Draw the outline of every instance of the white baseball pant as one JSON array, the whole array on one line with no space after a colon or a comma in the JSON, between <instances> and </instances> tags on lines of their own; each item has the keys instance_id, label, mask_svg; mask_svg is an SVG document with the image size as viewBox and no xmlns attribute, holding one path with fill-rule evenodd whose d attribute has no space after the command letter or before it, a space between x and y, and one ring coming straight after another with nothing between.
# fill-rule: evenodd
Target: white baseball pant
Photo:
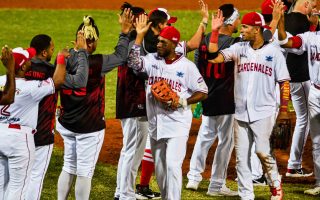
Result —
<instances>
[{"instance_id":1,"label":"white baseball pant","mask_svg":"<svg viewBox=\"0 0 320 200\"><path fill-rule=\"evenodd\" d=\"M256 153L260 160L267 175L267 179L270 186L279 187L281 183L281 180L278 171L275 158L271 155L270 140L270 136L272 132L272 128L275 122L275 115L267 118L252 122L246 122L235 120L235 143L237 168L238 184L238 188L239 196L243 199L248 200L254 199L253 185L251 177L252 175L250 159L251 157L251 149L254 141L255 143Z\"/></svg>"},{"instance_id":2,"label":"white baseball pant","mask_svg":"<svg viewBox=\"0 0 320 200\"><path fill-rule=\"evenodd\" d=\"M24 199L26 190L30 179L30 174L32 166L34 159L35 146L34 141L34 137L31 128L23 126L16 125L12 126L13 128L9 128L9 124L0 124L0 144L0 199L11 200Z\"/></svg>"},{"instance_id":3,"label":"white baseball pant","mask_svg":"<svg viewBox=\"0 0 320 200\"><path fill-rule=\"evenodd\" d=\"M144 154L144 151L148 134L148 123L146 117L136 117L132 118L121 119L121 121L123 132L123 146L120 153L120 158L118 163L117 178L117 186L116 188L115 197L120 197L120 199L131 200L129 199L135 200L135 183L137 172Z\"/></svg>"},{"instance_id":4,"label":"white baseball pant","mask_svg":"<svg viewBox=\"0 0 320 200\"><path fill-rule=\"evenodd\" d=\"M187 175L188 179L194 181L199 182L203 180L201 174L204 170L206 165L206 160L208 152L217 137L218 137L218 145L216 149L214 158L212 166L211 177L210 181L209 190L218 190L226 183L227 170L230 159L234 146L234 137L233 130L234 116L232 115L208 116L202 115L202 121L194 148L190 163L190 170Z\"/></svg>"},{"instance_id":5,"label":"white baseball pant","mask_svg":"<svg viewBox=\"0 0 320 200\"><path fill-rule=\"evenodd\" d=\"M314 171L316 182L315 186L320 186L320 90L316 88L313 86L311 86L309 96L309 102L310 122L310 134L312 142L312 150L314 166Z\"/></svg>"},{"instance_id":6,"label":"white baseball pant","mask_svg":"<svg viewBox=\"0 0 320 200\"><path fill-rule=\"evenodd\" d=\"M256 152L255 149L255 144L254 141L252 146L251 153L251 166L252 176L252 180L258 179L263 175L263 171L261 162L259 158L255 152Z\"/></svg>"},{"instance_id":7,"label":"white baseball pant","mask_svg":"<svg viewBox=\"0 0 320 200\"><path fill-rule=\"evenodd\" d=\"M35 150L35 158L32 169L31 170L30 181L27 188L25 200L40 200L42 188L43 186L43 181L49 165L53 149L53 144L49 144L51 145L38 146Z\"/></svg>"},{"instance_id":8,"label":"white baseball pant","mask_svg":"<svg viewBox=\"0 0 320 200\"><path fill-rule=\"evenodd\" d=\"M186 135L181 137L167 138L156 140L151 137L150 140L152 153L155 164L155 172L158 185L161 192L161 197L166 200L181 200L182 182L182 164L186 154L186 147L188 138Z\"/></svg>"},{"instance_id":9,"label":"white baseball pant","mask_svg":"<svg viewBox=\"0 0 320 200\"><path fill-rule=\"evenodd\" d=\"M292 136L292 142L290 152L290 156L288 162L288 169L300 169L302 166L302 157L304 148L307 138L309 131L309 126L308 99L311 82L309 81L299 83L290 83L290 90L292 102L296 113L296 123L293 135Z\"/></svg>"},{"instance_id":10,"label":"white baseball pant","mask_svg":"<svg viewBox=\"0 0 320 200\"><path fill-rule=\"evenodd\" d=\"M83 177L92 178L99 155L104 139L105 129L96 132L88 133L83 134L75 133L66 129L60 124L58 120L56 122L56 129L62 137L64 142L64 159L63 170L68 173L71 174Z\"/></svg>"}]
</instances>

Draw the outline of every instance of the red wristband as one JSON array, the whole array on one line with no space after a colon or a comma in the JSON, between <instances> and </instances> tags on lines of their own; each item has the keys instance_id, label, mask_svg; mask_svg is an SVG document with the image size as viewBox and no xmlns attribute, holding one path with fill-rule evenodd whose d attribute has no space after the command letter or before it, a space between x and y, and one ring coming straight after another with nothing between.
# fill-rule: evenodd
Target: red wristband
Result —
<instances>
[{"instance_id":1,"label":"red wristband","mask_svg":"<svg viewBox=\"0 0 320 200\"><path fill-rule=\"evenodd\" d=\"M218 43L218 39L219 33L218 31L212 31L210 39L210 43Z\"/></svg>"},{"instance_id":2,"label":"red wristband","mask_svg":"<svg viewBox=\"0 0 320 200\"><path fill-rule=\"evenodd\" d=\"M60 64L65 65L65 59L64 55L60 54L58 54L57 59L57 64Z\"/></svg>"}]
</instances>

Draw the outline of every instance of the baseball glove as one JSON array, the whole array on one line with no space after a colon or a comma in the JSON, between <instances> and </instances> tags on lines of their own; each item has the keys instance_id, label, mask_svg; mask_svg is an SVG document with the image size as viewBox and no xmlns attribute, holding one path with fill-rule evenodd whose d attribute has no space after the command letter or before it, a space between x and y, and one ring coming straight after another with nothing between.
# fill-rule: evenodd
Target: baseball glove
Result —
<instances>
[{"instance_id":1,"label":"baseball glove","mask_svg":"<svg viewBox=\"0 0 320 200\"><path fill-rule=\"evenodd\" d=\"M273 129L270 140L271 146L273 148L278 149L282 149L284 150L288 148L290 144L291 134L291 120L289 119L280 119L282 120L278 120L274 128Z\"/></svg>"},{"instance_id":2,"label":"baseball glove","mask_svg":"<svg viewBox=\"0 0 320 200\"><path fill-rule=\"evenodd\" d=\"M151 90L152 93L156 100L164 104L165 107L170 109L175 110L180 106L179 101L180 97L177 94L177 93L172 90L170 85L168 84L166 80L160 80L152 85Z\"/></svg>"}]
</instances>

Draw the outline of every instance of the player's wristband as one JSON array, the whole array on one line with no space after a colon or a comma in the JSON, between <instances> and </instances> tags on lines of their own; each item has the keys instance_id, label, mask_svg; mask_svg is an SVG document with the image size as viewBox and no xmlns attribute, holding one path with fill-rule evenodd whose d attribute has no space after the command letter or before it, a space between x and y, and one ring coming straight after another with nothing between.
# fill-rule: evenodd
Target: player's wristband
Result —
<instances>
[{"instance_id":1,"label":"player's wristband","mask_svg":"<svg viewBox=\"0 0 320 200\"><path fill-rule=\"evenodd\" d=\"M203 21L202 22L201 20L200 25L204 26L204 28L206 28L208 24L209 23L207 23Z\"/></svg>"},{"instance_id":2,"label":"player's wristband","mask_svg":"<svg viewBox=\"0 0 320 200\"><path fill-rule=\"evenodd\" d=\"M61 54L58 54L57 59L57 64L60 64L65 65L65 56Z\"/></svg>"},{"instance_id":3,"label":"player's wristband","mask_svg":"<svg viewBox=\"0 0 320 200\"><path fill-rule=\"evenodd\" d=\"M210 39L210 43L218 43L218 39L219 33L216 29L216 31L212 31Z\"/></svg>"},{"instance_id":4,"label":"player's wristband","mask_svg":"<svg viewBox=\"0 0 320 200\"><path fill-rule=\"evenodd\" d=\"M279 43L279 45L283 45L287 43L288 43L288 36L283 40L281 40L277 43Z\"/></svg>"}]
</instances>

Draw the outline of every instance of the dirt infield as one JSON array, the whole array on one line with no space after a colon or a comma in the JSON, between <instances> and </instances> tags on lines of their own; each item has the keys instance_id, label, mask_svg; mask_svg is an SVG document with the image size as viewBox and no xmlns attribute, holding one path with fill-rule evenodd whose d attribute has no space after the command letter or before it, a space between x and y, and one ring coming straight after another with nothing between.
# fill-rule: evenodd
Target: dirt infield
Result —
<instances>
[{"instance_id":1,"label":"dirt infield","mask_svg":"<svg viewBox=\"0 0 320 200\"><path fill-rule=\"evenodd\" d=\"M115 0L96 0L92 1L76 0L67 0L63 1L49 0L0 0L0 8L21 8L44 9L48 8L51 9L118 9L124 1L128 1L134 5L143 7L146 9L151 9L157 7L164 7L168 9L178 9L182 10L184 9L193 10L198 9L198 0ZM105 139L99 160L105 163L116 165L118 161L120 150L122 146L122 132L119 120L113 119L109 119L107 122L107 126ZM238 9L259 9L262 0L228 0L230 1L222 0L211 1L206 0L209 4L209 9L215 9L221 4L226 2L233 3ZM197 134L201 121L194 119L188 142L188 146L186 158L183 165L183 173L186 174L189 168L189 163ZM280 172L284 174L286 170L287 161L289 156L289 150L282 151L276 150L275 152ZM309 171L313 171L313 166L311 150L312 149L310 139L307 142L304 155L304 161L303 166ZM214 155L214 151L217 144L215 143L213 148L210 151L208 155L206 170L204 174L204 178L209 178L210 174L211 166ZM235 157L233 153L228 171L228 178L234 179L236 175L235 170ZM313 183L313 177L305 179L288 179L284 178L284 182L299 182L303 181L307 183ZM56 136L56 145L61 146L64 144L58 134Z\"/></svg>"}]
</instances>

